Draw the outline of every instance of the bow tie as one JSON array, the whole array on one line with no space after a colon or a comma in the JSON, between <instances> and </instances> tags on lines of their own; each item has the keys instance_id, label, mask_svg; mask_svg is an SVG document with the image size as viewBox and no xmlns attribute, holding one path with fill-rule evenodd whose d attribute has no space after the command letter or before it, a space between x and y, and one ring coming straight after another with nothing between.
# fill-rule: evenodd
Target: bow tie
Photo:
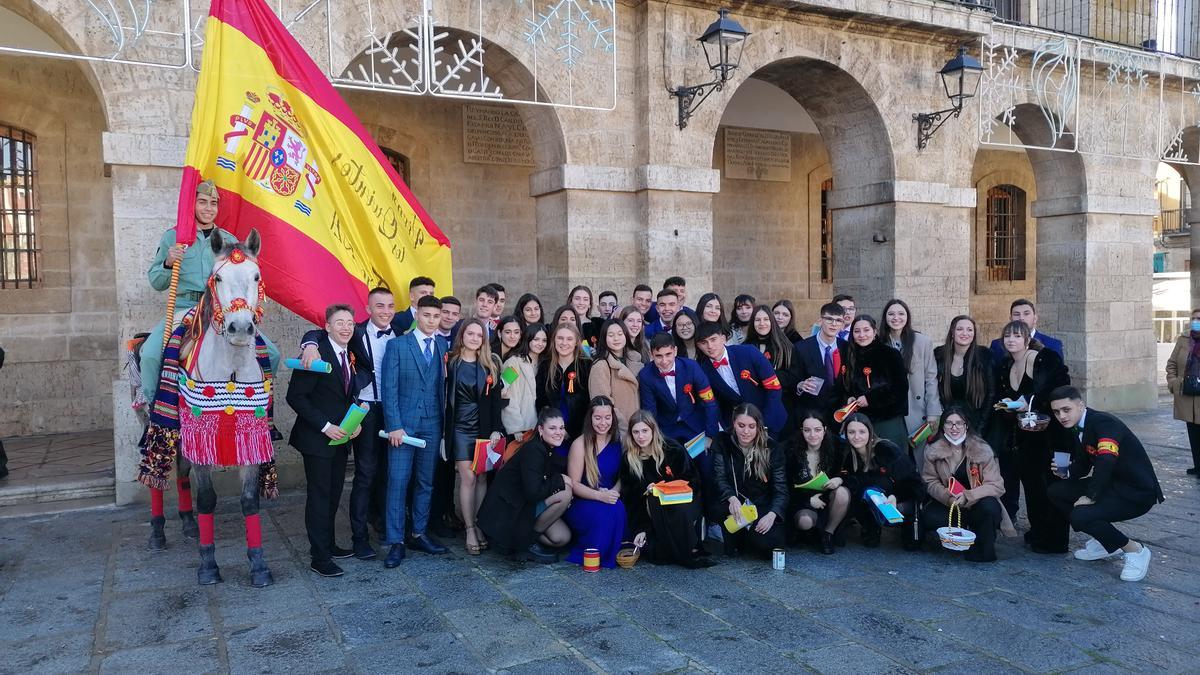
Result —
<instances>
[{"instance_id":1,"label":"bow tie","mask_svg":"<svg viewBox=\"0 0 1200 675\"><path fill-rule=\"evenodd\" d=\"M725 357L713 363L714 368L719 368L723 366L728 366L730 365L729 361L727 357Z\"/></svg>"},{"instance_id":2,"label":"bow tie","mask_svg":"<svg viewBox=\"0 0 1200 675\"><path fill-rule=\"evenodd\" d=\"M666 377L675 377L675 373L674 369L669 371L659 371L661 376L665 378Z\"/></svg>"},{"instance_id":3,"label":"bow tie","mask_svg":"<svg viewBox=\"0 0 1200 675\"><path fill-rule=\"evenodd\" d=\"M390 327L384 330L376 330L376 337L378 338L382 337L386 335L392 335L394 331Z\"/></svg>"},{"instance_id":4,"label":"bow tie","mask_svg":"<svg viewBox=\"0 0 1200 675\"><path fill-rule=\"evenodd\" d=\"M1084 430L1084 427L1079 425L1072 427L1073 432L1082 434Z\"/></svg>"}]
</instances>

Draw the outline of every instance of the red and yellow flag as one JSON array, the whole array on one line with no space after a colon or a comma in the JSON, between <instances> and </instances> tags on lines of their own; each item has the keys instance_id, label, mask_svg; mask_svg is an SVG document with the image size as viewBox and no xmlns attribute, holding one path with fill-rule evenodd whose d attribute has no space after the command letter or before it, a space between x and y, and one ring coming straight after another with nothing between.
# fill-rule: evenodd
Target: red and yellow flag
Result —
<instances>
[{"instance_id":1,"label":"red and yellow flag","mask_svg":"<svg viewBox=\"0 0 1200 675\"><path fill-rule=\"evenodd\" d=\"M178 211L177 241L191 244L195 239L194 207L196 187L201 180L213 179L220 193L218 224L243 239L255 227L264 240L259 260L269 297L296 313L321 325L326 305L336 302L350 303L364 319L367 291L376 284L405 289L411 277L425 274L446 290L452 287L450 244L390 164L322 72L262 0L213 0L208 18Z\"/></svg>"}]
</instances>

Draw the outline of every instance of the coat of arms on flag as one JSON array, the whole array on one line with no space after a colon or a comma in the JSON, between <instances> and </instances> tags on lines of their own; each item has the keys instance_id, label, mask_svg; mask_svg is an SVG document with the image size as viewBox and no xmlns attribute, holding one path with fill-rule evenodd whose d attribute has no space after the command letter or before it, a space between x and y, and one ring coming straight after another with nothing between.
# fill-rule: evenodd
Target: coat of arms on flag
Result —
<instances>
[{"instance_id":1,"label":"coat of arms on flag","mask_svg":"<svg viewBox=\"0 0 1200 675\"><path fill-rule=\"evenodd\" d=\"M303 179L303 190L293 205L305 215L311 215L311 202L321 181L320 173L309 155L309 150L303 135L303 126L296 116L291 106L280 92L267 90L265 99L252 91L247 91L241 112L229 117L230 131L224 134L224 149L214 162L217 167L236 172L239 166L246 177L263 189L284 197L295 195Z\"/></svg>"}]
</instances>

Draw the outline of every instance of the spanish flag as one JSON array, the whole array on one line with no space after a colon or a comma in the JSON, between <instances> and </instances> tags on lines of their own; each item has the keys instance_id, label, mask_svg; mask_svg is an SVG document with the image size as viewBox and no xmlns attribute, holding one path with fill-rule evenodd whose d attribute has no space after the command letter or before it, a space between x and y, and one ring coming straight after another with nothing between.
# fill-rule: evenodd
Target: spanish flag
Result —
<instances>
[{"instance_id":1,"label":"spanish flag","mask_svg":"<svg viewBox=\"0 0 1200 675\"><path fill-rule=\"evenodd\" d=\"M201 180L213 179L220 193L218 224L243 239L255 227L264 240L259 260L269 297L317 325L324 323L324 308L335 301L351 304L364 319L367 291L376 284L405 289L412 276L429 275L440 288L452 288L450 245L322 72L262 0L213 0L208 18L178 210L177 241L191 244L195 239L194 208L196 187Z\"/></svg>"}]
</instances>

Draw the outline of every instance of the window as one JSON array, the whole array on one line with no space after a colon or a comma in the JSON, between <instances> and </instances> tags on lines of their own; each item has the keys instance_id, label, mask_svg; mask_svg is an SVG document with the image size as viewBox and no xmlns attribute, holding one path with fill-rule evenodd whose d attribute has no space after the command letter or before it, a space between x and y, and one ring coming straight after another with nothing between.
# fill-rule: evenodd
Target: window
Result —
<instances>
[{"instance_id":1,"label":"window","mask_svg":"<svg viewBox=\"0 0 1200 675\"><path fill-rule=\"evenodd\" d=\"M381 147L382 152L389 163L402 178L406 186L411 188L410 171L410 162L407 156L398 152L385 147Z\"/></svg>"},{"instance_id":2,"label":"window","mask_svg":"<svg viewBox=\"0 0 1200 675\"><path fill-rule=\"evenodd\" d=\"M0 124L0 288L33 287L38 280L36 230L38 211L35 191L34 136L23 130Z\"/></svg>"},{"instance_id":3,"label":"window","mask_svg":"<svg viewBox=\"0 0 1200 675\"><path fill-rule=\"evenodd\" d=\"M820 254L820 266L821 280L824 284L833 282L832 271L833 243L831 212L829 206L829 195L833 187L832 178L824 180L821 186L820 209L820 231L821 235Z\"/></svg>"},{"instance_id":4,"label":"window","mask_svg":"<svg viewBox=\"0 0 1200 675\"><path fill-rule=\"evenodd\" d=\"M1026 279L1025 260L1025 223L1026 199L1024 190L1011 185L1002 185L989 188L986 199L986 260L987 278L991 281L1017 281Z\"/></svg>"}]
</instances>

